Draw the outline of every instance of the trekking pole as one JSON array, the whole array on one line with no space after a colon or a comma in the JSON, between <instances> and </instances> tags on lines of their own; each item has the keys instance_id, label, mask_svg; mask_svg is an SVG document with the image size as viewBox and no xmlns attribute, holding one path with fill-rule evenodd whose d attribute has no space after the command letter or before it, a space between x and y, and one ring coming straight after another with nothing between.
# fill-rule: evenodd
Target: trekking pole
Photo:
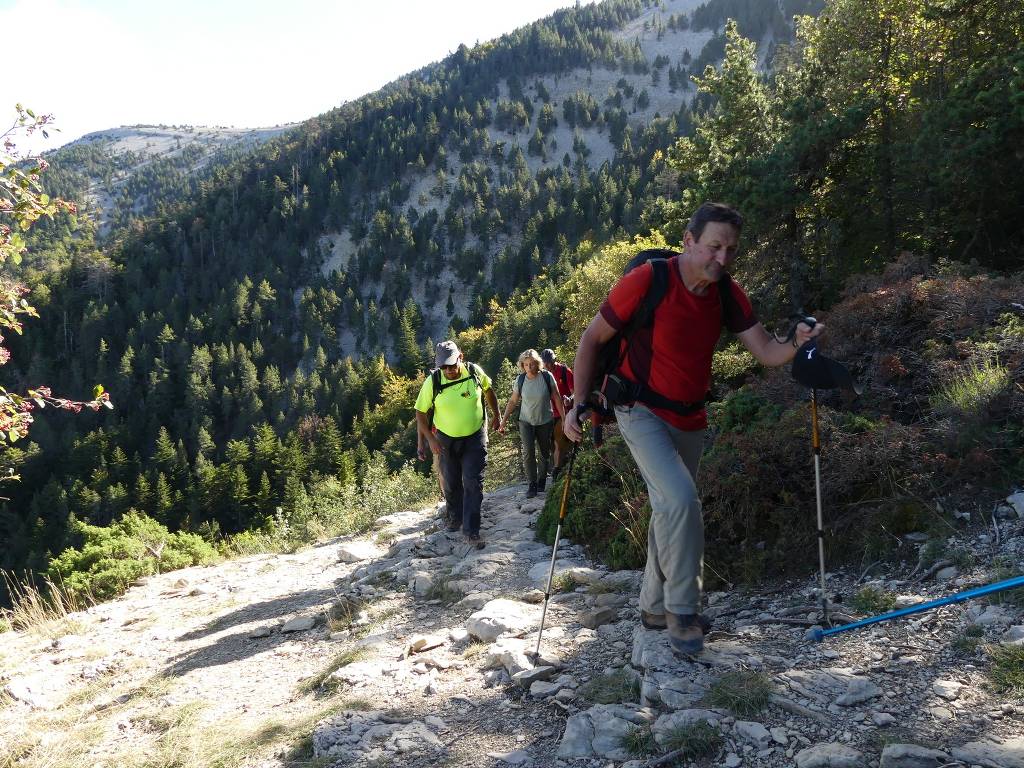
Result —
<instances>
[{"instance_id":1,"label":"trekking pole","mask_svg":"<svg viewBox=\"0 0 1024 768\"><path fill-rule=\"evenodd\" d=\"M831 625L828 616L828 601L826 589L826 576L823 517L820 466L820 445L816 399L816 390L812 387L811 392L812 441L814 460L816 495L817 517L817 531L820 571L820 598L823 617L823 623Z\"/></svg>"},{"instance_id":2,"label":"trekking pole","mask_svg":"<svg viewBox=\"0 0 1024 768\"><path fill-rule=\"evenodd\" d=\"M976 588L947 597L906 607L898 610L865 619L838 627L827 629L817 629L813 631L813 639L819 642L826 637L842 632L860 628L877 623L951 604L961 602L994 593L1019 587L1024 587L1024 576L1019 576L1004 581Z\"/></svg>"},{"instance_id":3,"label":"trekking pole","mask_svg":"<svg viewBox=\"0 0 1024 768\"><path fill-rule=\"evenodd\" d=\"M569 490L571 482L572 472L580 443L574 442L565 474L565 479L562 491L559 516L556 531L544 598L541 621L535 650L533 656L535 665L539 655L541 641L551 589L562 525L566 513Z\"/></svg>"}]
</instances>

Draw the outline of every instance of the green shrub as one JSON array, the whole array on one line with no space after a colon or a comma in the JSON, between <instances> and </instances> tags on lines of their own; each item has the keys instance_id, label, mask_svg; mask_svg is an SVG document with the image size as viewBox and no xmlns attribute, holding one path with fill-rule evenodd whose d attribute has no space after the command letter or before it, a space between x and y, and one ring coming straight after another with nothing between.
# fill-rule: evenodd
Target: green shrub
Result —
<instances>
[{"instance_id":1,"label":"green shrub","mask_svg":"<svg viewBox=\"0 0 1024 768\"><path fill-rule=\"evenodd\" d=\"M580 449L574 465L565 519L563 523L563 536L586 546L598 557L616 568L640 566L644 560L630 559L627 549L618 544L613 561L612 543L625 527L624 522L629 520L629 506L644 487L642 478L622 438L614 434L599 449L586 445ZM563 485L567 476L564 472L552 485L536 525L538 539L552 546L557 526ZM646 527L642 535L646 539Z\"/></svg>"},{"instance_id":2,"label":"green shrub","mask_svg":"<svg viewBox=\"0 0 1024 768\"><path fill-rule=\"evenodd\" d=\"M864 586L851 598L850 605L856 610L862 613L873 614L887 612L894 608L896 600L895 594L870 586Z\"/></svg>"},{"instance_id":3,"label":"green shrub","mask_svg":"<svg viewBox=\"0 0 1024 768\"><path fill-rule=\"evenodd\" d=\"M933 408L941 414L972 420L985 416L996 399L1005 392L1012 382L1011 372L996 359L990 357L979 363L973 363L933 394L930 401Z\"/></svg>"},{"instance_id":4,"label":"green shrub","mask_svg":"<svg viewBox=\"0 0 1024 768\"><path fill-rule=\"evenodd\" d=\"M61 582L70 594L105 599L122 594L134 580L147 575L211 562L217 558L217 551L198 535L184 532L170 533L166 526L131 508L122 518L107 527L95 526L78 521L73 521L73 533L83 541L79 548L68 548L50 563L49 575L52 580Z\"/></svg>"},{"instance_id":5,"label":"green shrub","mask_svg":"<svg viewBox=\"0 0 1024 768\"><path fill-rule=\"evenodd\" d=\"M747 375L757 370L759 364L750 352L737 341L733 341L714 355L712 366L712 372L713 380L721 384L741 384Z\"/></svg>"},{"instance_id":6,"label":"green shrub","mask_svg":"<svg viewBox=\"0 0 1024 768\"><path fill-rule=\"evenodd\" d=\"M709 421L721 432L749 432L777 422L783 410L781 406L746 387L742 387L727 396L724 400L710 405L708 409Z\"/></svg>"}]
</instances>

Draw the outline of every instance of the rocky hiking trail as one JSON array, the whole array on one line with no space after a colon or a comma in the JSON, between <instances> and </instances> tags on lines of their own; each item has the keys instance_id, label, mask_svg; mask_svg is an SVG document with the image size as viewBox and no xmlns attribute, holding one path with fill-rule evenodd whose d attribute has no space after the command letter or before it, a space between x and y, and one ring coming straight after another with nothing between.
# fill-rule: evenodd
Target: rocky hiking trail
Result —
<instances>
[{"instance_id":1,"label":"rocky hiking trail","mask_svg":"<svg viewBox=\"0 0 1024 768\"><path fill-rule=\"evenodd\" d=\"M381 518L374 536L333 541L294 554L257 556L150 577L119 599L70 617L48 632L0 634L0 766L342 765L367 766L639 766L657 763L665 753L685 749L677 764L824 767L1024 766L1024 702L992 691L985 648L1024 644L1024 599L954 605L812 643L805 635L818 616L810 558L807 580L709 594L706 614L715 622L704 653L693 660L675 656L660 633L638 628L639 571L606 571L588 560L580 544L562 541L538 664L530 663L552 549L535 541L533 528L544 498L527 500L520 484L485 496L482 551L443 531L435 507ZM984 563L1024 561L1024 502L1002 505L995 530L961 531L946 545L973 553L961 566L898 574L874 583L880 594L896 593L899 605L942 596L996 579ZM850 596L863 585L860 574L833 573L830 588Z\"/></svg>"}]
</instances>

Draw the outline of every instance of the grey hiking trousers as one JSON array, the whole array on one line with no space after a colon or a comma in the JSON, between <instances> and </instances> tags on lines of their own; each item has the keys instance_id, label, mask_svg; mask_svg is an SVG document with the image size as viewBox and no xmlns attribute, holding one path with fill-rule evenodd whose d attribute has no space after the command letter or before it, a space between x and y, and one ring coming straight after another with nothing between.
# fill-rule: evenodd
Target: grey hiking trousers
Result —
<instances>
[{"instance_id":1,"label":"grey hiking trousers","mask_svg":"<svg viewBox=\"0 0 1024 768\"><path fill-rule=\"evenodd\" d=\"M701 604L704 534L701 502L694 482L704 444L705 430L683 431L668 424L640 403L632 406L616 406L615 411L619 429L647 484L652 511L648 535L647 559L640 599L640 609L653 614L673 613L682 615L699 613Z\"/></svg>"}]
</instances>

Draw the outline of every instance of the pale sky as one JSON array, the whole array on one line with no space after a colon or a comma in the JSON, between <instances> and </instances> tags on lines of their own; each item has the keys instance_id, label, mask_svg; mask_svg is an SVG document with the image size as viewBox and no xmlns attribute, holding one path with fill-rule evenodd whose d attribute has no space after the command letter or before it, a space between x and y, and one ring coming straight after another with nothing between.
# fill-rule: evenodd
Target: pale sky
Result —
<instances>
[{"instance_id":1,"label":"pale sky","mask_svg":"<svg viewBox=\"0 0 1024 768\"><path fill-rule=\"evenodd\" d=\"M17 102L39 113L52 113L60 130L44 147L33 145L34 150L53 148L93 131L133 124L204 125L264 127L304 120L372 91L406 73L445 57L462 43L471 47L573 4L574 0L191 0L0 0L0 18L7 73L0 80L0 132L12 122Z\"/></svg>"}]
</instances>

